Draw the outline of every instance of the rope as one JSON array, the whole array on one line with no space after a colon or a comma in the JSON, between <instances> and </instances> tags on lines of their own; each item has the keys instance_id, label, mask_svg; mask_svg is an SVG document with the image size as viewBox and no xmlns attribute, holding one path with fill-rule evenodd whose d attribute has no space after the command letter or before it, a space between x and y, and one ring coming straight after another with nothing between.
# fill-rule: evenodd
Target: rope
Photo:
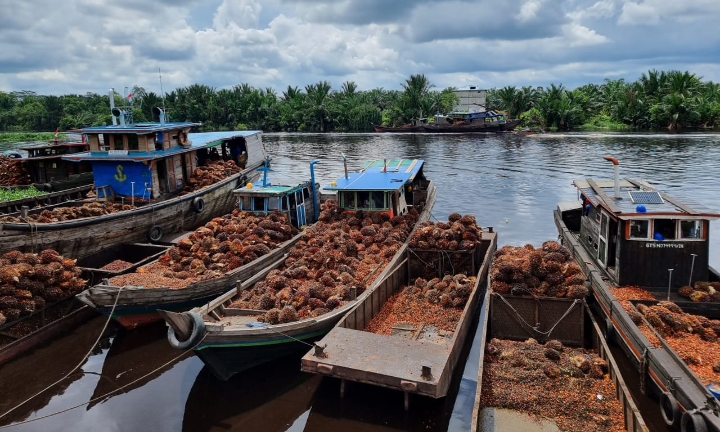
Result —
<instances>
[{"instance_id":1,"label":"rope","mask_svg":"<svg viewBox=\"0 0 720 432\"><path fill-rule=\"evenodd\" d=\"M292 336L286 334L272 328L266 325L262 327L275 332L279 334L289 338L307 345L311 347L314 347L314 345L296 338Z\"/></svg>"},{"instance_id":2,"label":"rope","mask_svg":"<svg viewBox=\"0 0 720 432\"><path fill-rule=\"evenodd\" d=\"M92 353L94 347L98 344L108 325L111 319L119 299L120 294L124 287L119 288L114 304L102 329L96 340L82 359L72 370L58 380L38 392L1 415L0 418L2 418L41 394L58 384L73 374L76 370L80 368Z\"/></svg>"},{"instance_id":3,"label":"rope","mask_svg":"<svg viewBox=\"0 0 720 432\"><path fill-rule=\"evenodd\" d=\"M37 224L28 219L24 217L21 217L21 220L25 222L29 225L30 230L31 242L31 249L32 253L36 253L36 240L35 235L37 232Z\"/></svg>"},{"instance_id":4,"label":"rope","mask_svg":"<svg viewBox=\"0 0 720 432\"><path fill-rule=\"evenodd\" d=\"M550 329L546 332L538 330L537 326L533 326L527 323L517 311L504 297L500 295L499 297L515 314L520 321L528 327L537 333L545 336L549 336L552 332L559 324L571 311L579 301L578 299L575 299L568 309L566 311Z\"/></svg>"},{"instance_id":5,"label":"rope","mask_svg":"<svg viewBox=\"0 0 720 432\"><path fill-rule=\"evenodd\" d=\"M72 406L62 410L24 421L3 426L0 426L0 429L17 426L33 422L61 414L90 404L99 400L103 399L128 387L140 381L157 372L163 368L177 361L188 353L193 351L196 347L202 343L207 335L207 334L194 346L188 350L184 351L180 354L167 362L144 375L126 384L104 394L96 397L86 402ZM86 374L90 372L82 372ZM13 410L17 408L16 406Z\"/></svg>"}]
</instances>

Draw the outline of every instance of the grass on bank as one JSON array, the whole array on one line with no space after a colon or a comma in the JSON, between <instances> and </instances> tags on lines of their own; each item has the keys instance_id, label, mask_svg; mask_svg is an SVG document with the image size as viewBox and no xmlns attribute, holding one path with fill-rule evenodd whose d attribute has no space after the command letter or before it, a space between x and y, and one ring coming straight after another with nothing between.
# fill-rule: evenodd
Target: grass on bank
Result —
<instances>
[{"instance_id":1,"label":"grass on bank","mask_svg":"<svg viewBox=\"0 0 720 432\"><path fill-rule=\"evenodd\" d=\"M40 141L48 141L54 139L54 132L2 132L0 135L0 143L15 142ZM61 133L57 138L61 139L65 138L65 134Z\"/></svg>"}]
</instances>

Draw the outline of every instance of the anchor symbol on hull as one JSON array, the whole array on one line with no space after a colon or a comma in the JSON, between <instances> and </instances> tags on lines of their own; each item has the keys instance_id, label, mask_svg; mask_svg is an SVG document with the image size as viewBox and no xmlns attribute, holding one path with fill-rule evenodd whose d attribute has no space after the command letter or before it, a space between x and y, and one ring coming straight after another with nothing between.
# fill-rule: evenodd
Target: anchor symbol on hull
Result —
<instances>
[{"instance_id":1,"label":"anchor symbol on hull","mask_svg":"<svg viewBox=\"0 0 720 432\"><path fill-rule=\"evenodd\" d=\"M118 165L117 168L117 173L114 177L117 181L122 182L124 182L127 178L127 177L123 172L123 167L122 165Z\"/></svg>"}]
</instances>

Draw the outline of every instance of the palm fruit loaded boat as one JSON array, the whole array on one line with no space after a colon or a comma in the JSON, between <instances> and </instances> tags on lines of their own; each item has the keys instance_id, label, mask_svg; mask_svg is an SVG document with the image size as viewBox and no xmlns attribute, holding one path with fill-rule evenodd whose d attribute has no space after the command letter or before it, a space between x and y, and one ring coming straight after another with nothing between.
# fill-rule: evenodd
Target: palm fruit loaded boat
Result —
<instances>
[{"instance_id":1,"label":"palm fruit loaded boat","mask_svg":"<svg viewBox=\"0 0 720 432\"><path fill-rule=\"evenodd\" d=\"M230 213L217 217L184 238L155 261L140 267L133 272L113 277L79 294L78 299L107 315L112 313L112 317L127 329L162 319L157 310L183 311L208 302L281 258L305 234L297 229L310 224L317 220L319 193L319 185L314 182L314 161L311 165L311 180L292 186L271 184L267 179L268 163L261 169L264 173L262 181L239 188L233 192L239 207Z\"/></svg>"},{"instance_id":2,"label":"palm fruit loaded boat","mask_svg":"<svg viewBox=\"0 0 720 432\"><path fill-rule=\"evenodd\" d=\"M171 344L180 349L193 349L215 376L224 381L239 372L271 360L303 350L310 343L326 333L356 304L371 294L382 280L398 265L408 244L409 235L418 222L428 221L435 198L435 186L423 174L424 160L397 159L369 161L363 164L359 171L346 174L324 189L337 192L336 199L325 202L317 223L307 229L303 239L290 249L286 257L222 296L185 314L162 313L169 326L168 337Z\"/></svg>"},{"instance_id":3,"label":"palm fruit loaded boat","mask_svg":"<svg viewBox=\"0 0 720 432\"><path fill-rule=\"evenodd\" d=\"M710 221L719 219L720 213L686 198L679 198L662 193L645 181L619 178L619 160L605 156L615 167L615 180L602 181L589 178L576 181L578 201L560 202L553 215L562 241L577 259L592 290L590 302L603 321L606 337L620 346L640 376L640 390L659 402L660 414L667 425L685 430L703 430L720 431L720 404L712 390L720 381L720 365L712 369L719 347L716 340L720 335L720 296L715 295L720 286L717 272L709 265ZM713 348L703 350L703 373L692 371L698 361L702 343L711 343ZM691 297L688 302L682 295Z\"/></svg>"},{"instance_id":4,"label":"palm fruit loaded boat","mask_svg":"<svg viewBox=\"0 0 720 432\"><path fill-rule=\"evenodd\" d=\"M164 234L193 229L233 209L235 198L230 191L258 178L257 168L263 165L266 157L260 131L189 133L198 123L167 121L164 111L157 109L161 122L135 124L132 120L132 107L112 107L112 114L120 118L119 124L84 128L79 131L88 137L90 151L64 155L63 160L75 163L89 163L92 167L96 192L96 198L75 200L49 207L27 208L0 217L0 252L12 250L28 251L51 248L66 256L82 258L114 245L148 240L154 242L160 241ZM244 151L247 158L242 167L235 162L236 155Z\"/></svg>"}]
</instances>

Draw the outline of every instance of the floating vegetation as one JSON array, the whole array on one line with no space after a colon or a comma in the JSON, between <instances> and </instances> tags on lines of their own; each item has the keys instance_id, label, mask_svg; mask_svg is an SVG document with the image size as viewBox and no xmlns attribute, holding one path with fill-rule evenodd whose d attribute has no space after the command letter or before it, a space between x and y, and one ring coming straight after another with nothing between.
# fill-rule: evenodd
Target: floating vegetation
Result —
<instances>
[{"instance_id":1,"label":"floating vegetation","mask_svg":"<svg viewBox=\"0 0 720 432\"><path fill-rule=\"evenodd\" d=\"M43 195L47 193L42 191L37 190L34 186L30 186L26 188L14 188L10 189L0 188L0 202L10 201L33 197Z\"/></svg>"}]
</instances>

